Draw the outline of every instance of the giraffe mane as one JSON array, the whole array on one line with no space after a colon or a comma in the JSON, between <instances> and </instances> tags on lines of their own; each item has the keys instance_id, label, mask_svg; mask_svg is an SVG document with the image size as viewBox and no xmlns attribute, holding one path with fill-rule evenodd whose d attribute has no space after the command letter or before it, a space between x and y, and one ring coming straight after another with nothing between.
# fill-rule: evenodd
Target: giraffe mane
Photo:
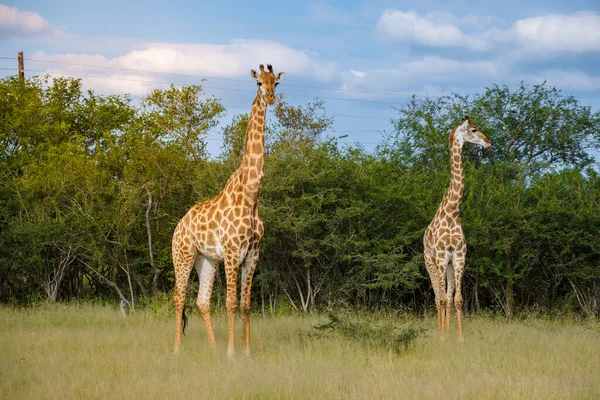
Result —
<instances>
[{"instance_id":1,"label":"giraffe mane","mask_svg":"<svg viewBox=\"0 0 600 400\"><path fill-rule=\"evenodd\" d=\"M453 143L455 139L455 135L456 131L460 125L457 125L452 131L449 137L449 147L452 148Z\"/></svg>"}]
</instances>

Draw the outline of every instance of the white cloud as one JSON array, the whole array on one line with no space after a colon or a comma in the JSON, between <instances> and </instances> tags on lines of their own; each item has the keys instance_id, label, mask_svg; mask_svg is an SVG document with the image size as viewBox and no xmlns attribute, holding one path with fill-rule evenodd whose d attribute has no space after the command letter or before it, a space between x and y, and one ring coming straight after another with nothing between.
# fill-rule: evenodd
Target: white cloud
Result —
<instances>
[{"instance_id":1,"label":"white cloud","mask_svg":"<svg viewBox=\"0 0 600 400\"><path fill-rule=\"evenodd\" d=\"M354 76L358 78L362 78L366 76L366 72L362 71L354 70L355 69L350 69L349 72Z\"/></svg>"},{"instance_id":2,"label":"white cloud","mask_svg":"<svg viewBox=\"0 0 600 400\"><path fill-rule=\"evenodd\" d=\"M404 12L397 10L385 10L376 23L376 28L378 32L388 39L406 42L416 42L436 47L457 46L462 42L463 38L462 32L452 24L445 23L441 23L436 26L432 20L418 16L415 12Z\"/></svg>"},{"instance_id":3,"label":"white cloud","mask_svg":"<svg viewBox=\"0 0 600 400\"><path fill-rule=\"evenodd\" d=\"M595 92L600 90L600 76L593 76L579 70L571 70L549 69L533 75L531 75L526 77L528 82L539 83L547 81L549 85L568 91L587 92Z\"/></svg>"},{"instance_id":4,"label":"white cloud","mask_svg":"<svg viewBox=\"0 0 600 400\"><path fill-rule=\"evenodd\" d=\"M547 57L566 52L576 53L593 52L600 52L600 14L590 11L584 11L569 15L561 14L538 16L517 20L509 27L501 27L502 21L494 17L469 15L459 18L448 12L435 11L422 16L410 11L406 12L393 9L383 11L375 26L377 33L384 39L410 44L416 44L440 48L463 48L479 51L493 50L499 52L503 51L502 46L510 46L509 53L519 58L528 57ZM485 30L474 33L465 33L460 27L473 27L486 26Z\"/></svg>"},{"instance_id":5,"label":"white cloud","mask_svg":"<svg viewBox=\"0 0 600 400\"><path fill-rule=\"evenodd\" d=\"M63 34L59 29L52 27L49 22L36 13L27 11L21 11L16 8L0 4L0 38L8 38L28 36L43 35L59 36Z\"/></svg>"},{"instance_id":6,"label":"white cloud","mask_svg":"<svg viewBox=\"0 0 600 400\"><path fill-rule=\"evenodd\" d=\"M600 15L594 12L587 11L577 13L570 15L553 15L541 16L517 20L513 28L519 40L524 46L536 50L556 52L596 52L600 51Z\"/></svg>"},{"instance_id":7,"label":"white cloud","mask_svg":"<svg viewBox=\"0 0 600 400\"><path fill-rule=\"evenodd\" d=\"M122 79L123 81L98 78L84 77L85 86L104 92L115 93L130 93L134 95L144 95L157 86L156 82L186 81L184 77L171 77L163 75L154 75L140 72L111 70L111 68L145 71L154 71L175 74L182 74L211 77L251 79L249 75L251 69L257 69L259 64L272 64L277 72L285 72L290 76L296 75L322 81L330 80L337 69L333 63L321 62L307 52L291 48L272 41L256 40L236 40L224 45L202 44L180 44L150 43L138 50L133 50L123 55L112 58L107 58L100 55L78 54L61 54L51 55L41 52L35 54L31 58L62 63L92 65L101 68L95 69L80 66L53 64L42 64L46 67L53 66L45 71L64 74L82 74Z\"/></svg>"},{"instance_id":8,"label":"white cloud","mask_svg":"<svg viewBox=\"0 0 600 400\"><path fill-rule=\"evenodd\" d=\"M415 43L433 47L464 47L476 50L486 50L489 44L482 38L465 34L453 23L458 20L451 13L443 12L433 12L422 17L411 11L405 12L399 10L391 9L383 12L376 24L375 29L385 39L407 43Z\"/></svg>"},{"instance_id":9,"label":"white cloud","mask_svg":"<svg viewBox=\"0 0 600 400\"><path fill-rule=\"evenodd\" d=\"M251 68L256 69L260 63L271 63L277 71L284 71L290 74L310 75L319 80L326 80L330 79L335 69L334 65L330 63L319 63L305 52L288 47L275 42L262 40L237 40L225 45L199 44L173 44L151 43L146 49L133 51L113 61L128 68L145 69L182 73L232 77L248 75Z\"/></svg>"},{"instance_id":10,"label":"white cloud","mask_svg":"<svg viewBox=\"0 0 600 400\"><path fill-rule=\"evenodd\" d=\"M579 69L573 69L547 68L528 73L520 71L520 63L502 57L489 61L474 60L470 61L460 61L434 56L429 56L421 59L402 63L393 68L358 71L351 69L342 72L342 89L359 90L364 91L396 93L436 96L453 92L466 93L474 91L479 92L493 84L506 85L516 85L522 80L530 84L537 84L547 81L549 85L568 92L585 93L592 93L600 91L600 75L588 73ZM387 101L393 101L391 97L384 95L379 96L365 93L352 93L355 98L376 98Z\"/></svg>"},{"instance_id":11,"label":"white cloud","mask_svg":"<svg viewBox=\"0 0 600 400\"><path fill-rule=\"evenodd\" d=\"M429 56L418 60L403 63L392 69L379 69L357 74L352 70L342 73L342 89L352 89L390 92L400 92L410 94L415 93L422 94L426 86L431 91L453 90L460 87L480 87L482 83L487 84L498 80L506 70L500 61L459 61L433 56Z\"/></svg>"}]
</instances>

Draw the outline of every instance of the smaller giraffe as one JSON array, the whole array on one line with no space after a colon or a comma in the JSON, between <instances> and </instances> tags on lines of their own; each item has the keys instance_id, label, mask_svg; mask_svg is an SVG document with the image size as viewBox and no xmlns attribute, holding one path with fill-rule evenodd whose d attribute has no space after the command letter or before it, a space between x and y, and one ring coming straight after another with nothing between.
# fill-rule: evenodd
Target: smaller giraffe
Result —
<instances>
[{"instance_id":1,"label":"smaller giraffe","mask_svg":"<svg viewBox=\"0 0 600 400\"><path fill-rule=\"evenodd\" d=\"M455 304L458 323L459 339L462 343L464 339L462 327L462 309L463 301L461 288L466 256L466 243L459 215L459 209L464 187L464 172L462 164L462 149L465 142L482 145L484 149L492 146L488 138L469 122L469 117L467 116L454 128L449 137L449 143L451 150L451 182L433 219L425 231L424 240L424 256L427 270L433 286L438 317L438 330L443 338L448 335L452 301L456 289Z\"/></svg>"}]
</instances>

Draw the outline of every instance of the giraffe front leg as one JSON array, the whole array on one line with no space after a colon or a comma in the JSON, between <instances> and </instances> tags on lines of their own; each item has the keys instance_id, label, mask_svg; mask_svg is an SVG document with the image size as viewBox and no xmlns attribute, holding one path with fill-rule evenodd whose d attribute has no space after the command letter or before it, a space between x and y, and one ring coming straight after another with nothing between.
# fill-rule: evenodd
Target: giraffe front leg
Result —
<instances>
[{"instance_id":1,"label":"giraffe front leg","mask_svg":"<svg viewBox=\"0 0 600 400\"><path fill-rule=\"evenodd\" d=\"M210 311L210 304L215 274L217 270L217 261L210 259L200 255L196 261L196 268L199 278L199 289L196 303L202 316L205 326L209 346L214 349L216 346Z\"/></svg>"},{"instance_id":2,"label":"giraffe front leg","mask_svg":"<svg viewBox=\"0 0 600 400\"><path fill-rule=\"evenodd\" d=\"M446 286L446 265L445 260L441 261L439 259L436 263L438 268L438 277L439 301L440 307L438 311L438 325L440 329L440 334L442 339L446 339L446 330L445 330L447 315L448 317L447 311L448 303L447 305Z\"/></svg>"},{"instance_id":3,"label":"giraffe front leg","mask_svg":"<svg viewBox=\"0 0 600 400\"><path fill-rule=\"evenodd\" d=\"M465 341L463 333L462 318L463 297L462 296L462 279L464 272L465 260L465 256L464 252L459 256L454 258L453 262L454 268L454 273L456 285L455 305L457 317L458 331L458 339L461 343Z\"/></svg>"},{"instance_id":4,"label":"giraffe front leg","mask_svg":"<svg viewBox=\"0 0 600 400\"><path fill-rule=\"evenodd\" d=\"M233 251L228 251L225 256L225 269L227 285L227 295L226 304L228 316L228 357L232 359L235 355L234 337L235 333L235 314L237 306L237 300L236 289L239 264L239 256L237 253L238 249Z\"/></svg>"},{"instance_id":5,"label":"giraffe front leg","mask_svg":"<svg viewBox=\"0 0 600 400\"><path fill-rule=\"evenodd\" d=\"M243 323L243 342L245 354L250 357L250 317L251 295L252 278L259 258L259 249L254 247L249 250L243 265L242 267L241 288L241 307Z\"/></svg>"},{"instance_id":6,"label":"giraffe front leg","mask_svg":"<svg viewBox=\"0 0 600 400\"><path fill-rule=\"evenodd\" d=\"M447 264L446 273L447 284L446 303L446 311L444 331L447 338L449 335L450 323L452 311L452 307L453 299L455 288L455 280L453 263L451 266Z\"/></svg>"}]
</instances>

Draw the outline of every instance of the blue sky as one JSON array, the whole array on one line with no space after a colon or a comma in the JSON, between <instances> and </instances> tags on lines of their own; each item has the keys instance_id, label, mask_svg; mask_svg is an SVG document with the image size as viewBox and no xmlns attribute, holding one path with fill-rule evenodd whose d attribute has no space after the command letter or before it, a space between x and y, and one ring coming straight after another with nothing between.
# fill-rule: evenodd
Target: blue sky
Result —
<instances>
[{"instance_id":1,"label":"blue sky","mask_svg":"<svg viewBox=\"0 0 600 400\"><path fill-rule=\"evenodd\" d=\"M226 124L234 114L249 111L255 87L248 71L262 63L272 63L277 71L286 71L286 76L278 88L292 104L304 104L316 96L325 99L327 110L335 119L332 136L348 135L346 141L359 141L370 150L381 138L381 131L391 131L390 119L398 115L392 106L404 104L410 94L434 96L455 92L466 94L478 92L495 83L513 86L522 80L531 85L545 81L597 109L600 105L600 3L593 1L387 1L240 2L168 1L106 1L100 2L66 1L57 2L20 0L0 2L0 57L14 57L19 49L25 52L27 76L39 71L60 74L103 76L103 78L82 77L85 87L104 93L129 93L138 98L154 88L166 88L168 83L200 83L197 78L126 71L122 69L153 71L212 77L203 83L207 93L221 99L229 111L221 124ZM210 150L215 155L220 147L219 128L210 133ZM104 69L38 62L33 59L99 66ZM15 60L0 60L0 68L16 68ZM0 69L0 76L14 73Z\"/></svg>"}]
</instances>

